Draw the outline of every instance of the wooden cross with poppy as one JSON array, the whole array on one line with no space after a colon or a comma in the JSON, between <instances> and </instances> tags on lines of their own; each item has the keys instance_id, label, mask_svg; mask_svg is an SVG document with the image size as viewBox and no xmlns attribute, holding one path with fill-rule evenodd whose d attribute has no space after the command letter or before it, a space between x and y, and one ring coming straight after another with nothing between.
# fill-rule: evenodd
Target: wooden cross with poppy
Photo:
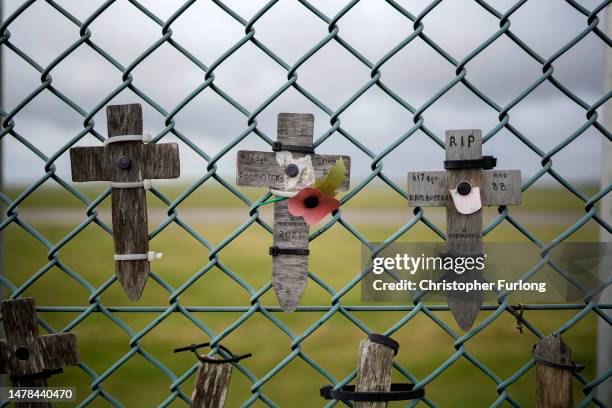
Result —
<instances>
[{"instance_id":1,"label":"wooden cross with poppy","mask_svg":"<svg viewBox=\"0 0 612 408\"><path fill-rule=\"evenodd\" d=\"M290 113L282 113L278 115L277 130L277 140L272 147L273 152L247 151L237 151L237 184L241 186L268 187L273 194L280 197L291 197L290 200L275 201L274 206L274 221L273 244L269 251L273 258L272 267L272 284L283 311L292 311L296 309L306 287L308 272L308 260L309 224L314 224L338 206L338 201L314 187L315 180L325 178L339 159L343 161L345 174L342 183L338 186L337 191L345 191L349 189L350 166L350 157L346 156L314 154L313 139L314 118L312 114Z\"/></svg>"}]
</instances>

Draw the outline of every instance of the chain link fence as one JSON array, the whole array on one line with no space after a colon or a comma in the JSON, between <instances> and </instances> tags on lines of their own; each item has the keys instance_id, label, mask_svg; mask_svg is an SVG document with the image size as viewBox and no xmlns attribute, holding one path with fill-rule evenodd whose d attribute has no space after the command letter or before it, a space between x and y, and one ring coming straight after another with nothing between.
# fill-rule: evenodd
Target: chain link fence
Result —
<instances>
[{"instance_id":1,"label":"chain link fence","mask_svg":"<svg viewBox=\"0 0 612 408\"><path fill-rule=\"evenodd\" d=\"M256 288L243 279L249 271L232 268L224 258L223 250L249 228L259 225L272 234L272 227L260 216L258 204L270 198L268 193L253 201L218 172L219 162L236 160L230 152L251 134L271 145L276 136L264 133L258 126L258 115L289 90L296 91L329 116L329 127L315 138L318 147L332 136L346 140L371 159L371 172L341 199L344 206L373 181L382 181L407 201L407 189L382 170L385 158L417 131L423 132L441 151L444 147L443 138L427 126L427 111L442 97L458 86L465 87L499 116L497 126L483 131L485 144L505 128L540 159L541 169L522 184L524 192L547 174L583 203L584 215L554 239L543 242L504 207L499 207L499 214L484 230L485 236L505 222L541 249L542 256L590 222L595 222L609 234L612 228L596 211L596 205L612 190L612 184L591 195L586 194L556 171L552 158L587 131L594 129L602 135L605 144L612 140L597 111L612 95L609 90L598 100L589 104L555 77L555 62L587 36L593 34L608 48L612 40L603 30L599 15L612 1L605 1L589 10L575 0L564 1L585 19L584 28L549 57L540 55L511 29L512 16L528 2L521 0L502 12L483 0L474 0L477 5L499 23L499 30L459 61L427 35L426 19L443 1L433 1L416 16L393 0L386 0L385 5L401 16L413 31L377 61L371 61L341 36L340 29L343 19L360 1L349 1L336 15L327 15L306 0L297 0L303 8L327 27L327 34L293 64L286 62L257 38L255 28L259 20L274 9L277 1L271 0L248 21L220 0L211 0L226 15L244 27L244 35L211 63L205 64L173 37L173 25L197 0L186 1L165 21L137 0L128 0L132 7L159 27L159 38L128 65L123 65L95 41L90 27L116 0L106 1L84 19L79 19L56 1L28 0L4 17L0 30L1 52L15 54L22 62L40 73L40 84L14 106L1 108L2 123L0 138L13 140L32 152L44 163L44 173L15 198L0 192L0 199L7 208L0 230L17 227L45 246L48 252L48 262L38 270L19 271L27 276L23 284L16 284L6 277L0 277L0 281L12 298L20 297L52 268L57 268L89 292L89 304L68 306L37 305L39 312L65 313L71 319L64 327L56 328L40 319L41 326L50 332L78 330L80 324L93 314L102 314L130 337L128 351L101 373L82 362L79 367L91 380L91 393L81 400L79 407L106 401L113 406L123 406L121 398L105 390L105 384L125 364L137 355L145 359L150 369L162 373L169 383L167 399L159 406L182 405L189 400L196 364L184 372L176 372L142 346L147 335L172 314L180 314L212 340L213 354L220 351L216 346L254 315L262 316L291 341L290 349L278 351L284 358L262 375L249 370L248 362L236 364L236 371L249 381L251 397L241 402L242 406L292 406L289 402L274 401L265 391L264 386L295 360L300 360L330 383L340 387L354 380L355 371L337 379L326 364L311 357L301 346L304 341L336 316L342 315L365 335L372 330L358 315L386 311L402 312L403 316L384 333L391 336L415 318L427 318L453 341L454 352L427 374L418 376L396 361L394 373L420 386L428 386L459 361L467 362L489 379L499 396L490 406L521 406L508 389L535 366L534 360L529 360L510 376L500 376L465 345L504 315L518 316L519 311L502 297L497 304L485 304L482 309L491 312L466 335L457 331L438 316L449 313L447 306L426 304L370 306L344 304L343 297L361 282L360 274L346 280L340 289L335 289L314 271L309 271L310 285L317 285L329 295L329 303L323 306L301 305L295 313L321 312L321 317L304 329L296 332L275 315L279 308L262 304L261 298L271 291L271 283ZM99 228L111 235L111 227L99 218L98 207L110 194L110 188L92 200L56 172L56 161L85 136L90 135L102 142L106 139L96 128L93 117L125 89L131 92L164 117L165 129L154 136L153 142L162 141L167 135L175 136L186 147L207 162L205 172L174 200L166 197L159 188L151 191L166 206L167 216L150 234L150 240L168 228L176 227L196 239L208 253L208 261L188 279L175 287L153 271L149 285L159 285L168 295L168 304L148 307L108 305L103 299L104 292L117 283L111 272L103 285L95 285L61 260L60 255L67 244L80 239L80 234L89 227ZM506 104L500 105L467 78L468 63L500 39L513 41L541 70L541 75ZM577 129L571 129L552 149L542 149L512 124L509 112L544 83L551 85L584 111L584 121ZM412 105L386 84L381 69L390 59L416 39L421 40L454 68L455 76L421 105ZM298 76L299 68L330 42L340 46L370 73L370 79L337 109L332 109L301 85ZM215 82L215 71L244 46L250 42L286 73L284 82L274 93L262 96L260 105L250 111ZM372 88L380 90L413 116L413 122L400 137L378 152L368 149L368 143L342 126L341 117L348 108ZM214 155L209 155L182 131L177 115L206 89L227 102L244 117L244 131ZM171 46L189 60L203 78L202 83L171 110L166 110L135 82L139 65L163 45ZM42 2L57 11L77 29L80 36L45 66L37 61L11 40L11 25L34 4ZM53 84L52 72L61 62L84 47L112 64L122 81L90 110L84 108ZM195 191L213 180L242 202L248 219L216 245L182 219L179 213L181 206ZM82 124L80 131L49 156L25 135L17 130L15 117L44 93L50 95L78 115ZM77 227L57 240L48 237L20 216L20 205L43 185L52 181L84 204L85 217ZM182 306L180 296L214 268L218 268L240 285L250 298L250 303L243 306ZM608 304L600 304L590 297L577 304L524 305L524 310L571 311L576 313L555 331L564 334L590 315L611 324ZM312 232L310 240L325 240L326 231L339 226L359 242L369 246L367 238L344 217L341 209L323 225ZM609 378L612 367L590 380L580 373L573 374L583 388L578 406L606 406L594 396L597 387ZM419 208L412 218L386 239L385 243L393 242L417 225L424 225L443 240L446 235ZM241 316L222 330L213 330L198 317L201 313L236 312ZM156 317L137 329L125 322L124 314L157 313ZM539 338L546 335L524 316L524 327ZM435 400L426 397L407 405L438 406ZM344 403L331 401L327 406Z\"/></svg>"}]
</instances>

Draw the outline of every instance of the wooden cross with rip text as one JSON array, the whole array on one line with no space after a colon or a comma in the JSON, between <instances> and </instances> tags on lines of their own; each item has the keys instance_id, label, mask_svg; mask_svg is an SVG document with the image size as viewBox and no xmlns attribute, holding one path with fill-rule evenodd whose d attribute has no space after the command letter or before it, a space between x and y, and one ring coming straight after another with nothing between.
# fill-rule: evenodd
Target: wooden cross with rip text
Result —
<instances>
[{"instance_id":1,"label":"wooden cross with rip text","mask_svg":"<svg viewBox=\"0 0 612 408\"><path fill-rule=\"evenodd\" d=\"M103 147L77 147L70 149L73 181L79 182L90 181L109 181L112 188L112 215L115 268L116 273L129 298L134 301L140 298L149 274L151 261L162 256L149 251L148 227L146 193L152 179L178 178L180 174L178 143L149 144L149 135L143 135L143 123L142 108L140 104L129 105L116 105L107 107L108 138Z\"/></svg>"},{"instance_id":2,"label":"wooden cross with rip text","mask_svg":"<svg viewBox=\"0 0 612 408\"><path fill-rule=\"evenodd\" d=\"M482 256L482 217L481 206L500 206L520 204L521 192L521 170L492 170L496 164L496 159L490 156L482 157L482 130L468 129L446 131L445 148L446 152L445 171L408 172L409 204L414 207L446 206L447 234L447 254L452 257L463 256ZM455 291L447 293L448 304L460 328L465 331L470 329L483 302L483 294L479 291L469 292ZM474 270L460 275L455 275L453 280L462 281L482 280L481 272Z\"/></svg>"},{"instance_id":3,"label":"wooden cross with rip text","mask_svg":"<svg viewBox=\"0 0 612 408\"><path fill-rule=\"evenodd\" d=\"M36 319L35 304L32 298L8 300L1 302L2 318L6 339L0 341L0 373L8 373L14 387L24 388L31 387L47 387L47 378L52 375L61 373L63 368L79 364L79 352L75 333L64 333L39 336L38 325ZM52 407L49 402L17 402L16 406L20 408L33 407Z\"/></svg>"},{"instance_id":4,"label":"wooden cross with rip text","mask_svg":"<svg viewBox=\"0 0 612 408\"><path fill-rule=\"evenodd\" d=\"M349 189L350 166L350 156L320 155L314 154L313 139L314 118L312 114L282 113L278 115L277 140L273 147L273 152L237 151L237 184L241 186L266 187L276 190L278 194L296 192L312 185L305 185L302 179L302 171L294 162L309 156L316 178L324 177L340 156L346 166L346 179L338 190L345 191ZM302 217L296 217L289 214L287 200L274 202L274 222L273 245L270 249L270 253L273 257L272 283L280 304L284 311L291 311L295 310L302 296L307 282L308 268L308 257L309 227Z\"/></svg>"}]
</instances>

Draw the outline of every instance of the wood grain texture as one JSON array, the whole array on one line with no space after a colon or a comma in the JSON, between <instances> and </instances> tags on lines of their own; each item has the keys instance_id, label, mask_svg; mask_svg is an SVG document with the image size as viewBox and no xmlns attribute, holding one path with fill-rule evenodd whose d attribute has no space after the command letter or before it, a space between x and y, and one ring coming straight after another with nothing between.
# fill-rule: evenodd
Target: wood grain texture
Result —
<instances>
[{"instance_id":1,"label":"wood grain texture","mask_svg":"<svg viewBox=\"0 0 612 408\"><path fill-rule=\"evenodd\" d=\"M131 182L149 179L176 178L180 176L179 145L175 143L145 144L140 141L113 142L103 147L78 147L70 149L72 173L73 181L98 181ZM143 254L149 251L147 216L146 191L142 188L112 188L112 213L114 248L116 254ZM144 129L141 104L107 106L108 138L125 135L141 135ZM146 259L133 261L115 261L115 271L121 284L130 299L135 301L140 298L149 274L150 264ZM130 164L128 168L122 169L117 164L119 157L129 157Z\"/></svg>"},{"instance_id":2,"label":"wood grain texture","mask_svg":"<svg viewBox=\"0 0 612 408\"><path fill-rule=\"evenodd\" d=\"M308 255L290 255L280 254L272 258L272 283L280 305L285 312L291 312L297 307L306 287L308 276ZM294 217L288 213L287 201L274 202L274 233L273 244L282 247L286 246L292 248L308 248L309 227L301 217ZM314 115L310 114L288 113L282 113L278 115L277 130L277 140L281 143L291 145L313 146ZM278 228L282 229L277 233Z\"/></svg>"},{"instance_id":3,"label":"wood grain texture","mask_svg":"<svg viewBox=\"0 0 612 408\"><path fill-rule=\"evenodd\" d=\"M79 364L79 353L75 333L67 333L39 336L38 327L36 321L35 304L32 298L3 301L0 305L6 337L0 344L0 372L10 374L14 387L47 387L47 381L45 377L36 377L36 374L40 374L47 370L53 370ZM51 407L50 403L32 402L20 402L15 405L20 408L33 407ZM19 376L30 376L23 378Z\"/></svg>"},{"instance_id":4,"label":"wood grain texture","mask_svg":"<svg viewBox=\"0 0 612 408\"><path fill-rule=\"evenodd\" d=\"M408 197L409 205L415 207L436 207L445 206L448 200L452 200L447 184L445 171L426 171L424 172L408 172Z\"/></svg>"},{"instance_id":5,"label":"wood grain texture","mask_svg":"<svg viewBox=\"0 0 612 408\"><path fill-rule=\"evenodd\" d=\"M195 389L193 394L191 408L224 408L230 380L232 368L231 364L215 364L203 363L198 371L195 384Z\"/></svg>"},{"instance_id":6,"label":"wood grain texture","mask_svg":"<svg viewBox=\"0 0 612 408\"><path fill-rule=\"evenodd\" d=\"M482 254L482 210L467 215L459 213L456 209L453 200L446 200L447 238L447 252L455 256ZM482 135L480 130L474 129L466 129L464 130L451 130L446 132L445 146L446 152L446 160L466 160L482 158ZM461 291L447 291L447 297L449 306L460 328L464 331L468 331L472 326L477 316L483 301L483 293L475 290L468 293ZM461 181L467 180L472 186L480 186L482 182L482 169L459 169L446 171L447 189L453 189ZM454 274L454 280L460 281L482 280L482 272L474 270L462 275Z\"/></svg>"},{"instance_id":7,"label":"wood grain texture","mask_svg":"<svg viewBox=\"0 0 612 408\"><path fill-rule=\"evenodd\" d=\"M521 170L496 170L484 170L482 174L482 185L481 190L482 206L520 205L521 201Z\"/></svg>"},{"instance_id":8,"label":"wood grain texture","mask_svg":"<svg viewBox=\"0 0 612 408\"><path fill-rule=\"evenodd\" d=\"M277 120L277 139L279 142L293 145L312 146L313 144L314 120L314 115L305 113L279 113Z\"/></svg>"},{"instance_id":9,"label":"wood grain texture","mask_svg":"<svg viewBox=\"0 0 612 408\"><path fill-rule=\"evenodd\" d=\"M548 366L540 363L536 363L536 380L537 384L536 395L536 406L539 408L569 408L573 406L573 389L572 385L573 375L571 371ZM536 347L535 353L544 359L555 363L572 364L571 350L559 335L550 335L540 340Z\"/></svg>"},{"instance_id":10,"label":"wood grain texture","mask_svg":"<svg viewBox=\"0 0 612 408\"><path fill-rule=\"evenodd\" d=\"M273 257L272 270L272 284L280 305L285 312L290 312L296 310L306 287L308 279L308 256L302 255L286 255L282 254ZM289 214L287 200L274 202L274 222L273 245L282 248L308 248L309 227L302 217L296 217Z\"/></svg>"},{"instance_id":11,"label":"wood grain texture","mask_svg":"<svg viewBox=\"0 0 612 408\"><path fill-rule=\"evenodd\" d=\"M115 254L143 254L149 252L147 208L146 201L146 191L142 188L116 189L112 188L112 217L114 246ZM130 182L144 180L145 158L142 142L136 141L110 143L106 147L104 168L109 172L109 180L121 182ZM142 108L139 104L107 106L108 138L124 135L141 135L143 130ZM136 301L140 298L148 277L150 269L149 260L136 260L134 261L115 261L115 271L130 300ZM130 160L131 164L128 169L121 169L116 165L117 161L121 156L127 156Z\"/></svg>"},{"instance_id":12,"label":"wood grain texture","mask_svg":"<svg viewBox=\"0 0 612 408\"><path fill-rule=\"evenodd\" d=\"M391 375L394 353L390 347L366 339L361 341L360 346L360 356L358 368L356 390L358 392L388 392L391 388L392 379ZM365 402L354 402L355 408L387 408L387 402L382 402L369 401Z\"/></svg>"},{"instance_id":13,"label":"wood grain texture","mask_svg":"<svg viewBox=\"0 0 612 408\"><path fill-rule=\"evenodd\" d=\"M272 283L280 305L284 311L290 312L296 309L307 285L308 269L308 256L279 254L273 258L272 275ZM237 184L243 186L267 187L284 190L286 177L285 168L278 163L275 152L239 151L237 155ZM288 212L287 201L275 202L274 213L274 224L273 245L282 248L293 248L308 249L309 227L301 217L294 217ZM277 133L278 142L288 145L313 146L313 136L314 118L312 114L288 113L278 114ZM345 191L349 189L350 169L350 157L346 156L310 154L316 178L320 178L326 175L329 170L340 157L346 166L346 181L340 186L339 191ZM292 152L292 157L299 158L306 156L304 153ZM297 184L293 190L298 191L308 186Z\"/></svg>"},{"instance_id":14,"label":"wood grain texture","mask_svg":"<svg viewBox=\"0 0 612 408\"><path fill-rule=\"evenodd\" d=\"M456 209L450 193L460 181L467 181L474 187L480 187L482 206L497 205L519 205L521 196L521 170L483 170L479 168L441 171L408 172L408 204L415 207L426 207L445 206L447 223L447 252L454 257L482 254L482 210L470 214L461 214ZM446 160L476 160L482 158L482 132L476 129L467 129L463 130L448 130L445 135ZM448 304L461 330L467 331L472 327L483 301L483 294L480 290L467 293L462 291L447 291ZM451 271L447 274L447 279L460 282L481 281L485 280L482 271L472 270L459 275Z\"/></svg>"},{"instance_id":15,"label":"wood grain texture","mask_svg":"<svg viewBox=\"0 0 612 408\"><path fill-rule=\"evenodd\" d=\"M106 180L108 179L104 165L104 147L100 146L95 147L75 147L70 149L71 170L72 180L76 182L99 181Z\"/></svg>"},{"instance_id":16,"label":"wood grain texture","mask_svg":"<svg viewBox=\"0 0 612 408\"><path fill-rule=\"evenodd\" d=\"M171 179L180 177L180 167L179 148L177 143L162 143L158 144L142 144L144 159L144 168L143 173L145 179Z\"/></svg>"}]
</instances>

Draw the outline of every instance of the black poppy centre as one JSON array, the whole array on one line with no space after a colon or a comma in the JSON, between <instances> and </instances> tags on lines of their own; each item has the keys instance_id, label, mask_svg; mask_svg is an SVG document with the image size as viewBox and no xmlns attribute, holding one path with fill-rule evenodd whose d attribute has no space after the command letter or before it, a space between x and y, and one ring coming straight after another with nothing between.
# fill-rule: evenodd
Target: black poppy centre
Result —
<instances>
[{"instance_id":1,"label":"black poppy centre","mask_svg":"<svg viewBox=\"0 0 612 408\"><path fill-rule=\"evenodd\" d=\"M318 197L314 196L308 196L304 201L304 206L309 209L311 209L316 207L319 205L319 201Z\"/></svg>"}]
</instances>

